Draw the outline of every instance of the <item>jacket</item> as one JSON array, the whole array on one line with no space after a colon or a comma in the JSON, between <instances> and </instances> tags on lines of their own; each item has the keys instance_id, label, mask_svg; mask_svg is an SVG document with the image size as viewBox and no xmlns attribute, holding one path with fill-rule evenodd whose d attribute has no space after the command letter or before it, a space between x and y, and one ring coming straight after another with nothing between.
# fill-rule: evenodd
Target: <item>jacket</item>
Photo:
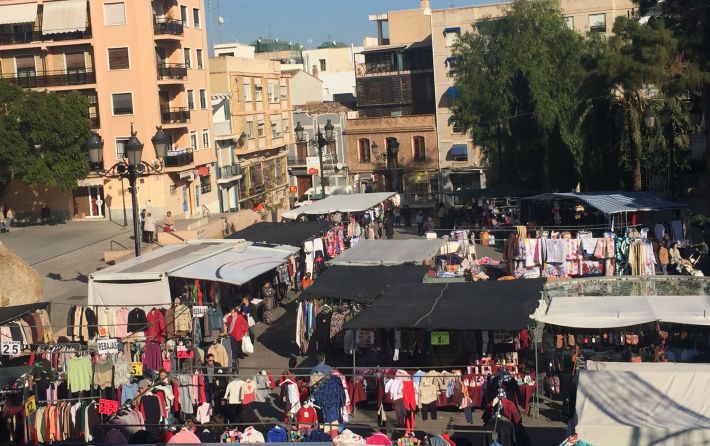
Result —
<instances>
[{"instance_id":1,"label":"jacket","mask_svg":"<svg viewBox=\"0 0 710 446\"><path fill-rule=\"evenodd\" d=\"M223 365L230 364L229 357L227 352L225 348L220 344L214 344L209 347L207 354L213 354L215 359L215 363L218 363Z\"/></svg>"},{"instance_id":2,"label":"jacket","mask_svg":"<svg viewBox=\"0 0 710 446\"><path fill-rule=\"evenodd\" d=\"M142 229L146 232L155 232L156 228L156 224L155 219L151 216L147 216L144 221L144 229Z\"/></svg>"},{"instance_id":3,"label":"jacket","mask_svg":"<svg viewBox=\"0 0 710 446\"><path fill-rule=\"evenodd\" d=\"M185 305L181 304L174 307L174 327L175 333L179 335L188 333L192 331L192 313L189 307Z\"/></svg>"},{"instance_id":4,"label":"jacket","mask_svg":"<svg viewBox=\"0 0 710 446\"><path fill-rule=\"evenodd\" d=\"M341 413L341 409L346 405L346 396L341 379L335 376L331 377L320 382L315 392L315 403L321 407L323 422L328 423L336 421L342 422Z\"/></svg>"},{"instance_id":5,"label":"jacket","mask_svg":"<svg viewBox=\"0 0 710 446\"><path fill-rule=\"evenodd\" d=\"M128 332L133 333L141 332L146 328L147 322L145 311L139 308L135 308L129 312L128 317Z\"/></svg>"},{"instance_id":6,"label":"jacket","mask_svg":"<svg viewBox=\"0 0 710 446\"><path fill-rule=\"evenodd\" d=\"M670 263L669 253L668 249L664 246L660 246L658 250L658 259L660 264L662 264L666 265Z\"/></svg>"},{"instance_id":7,"label":"jacket","mask_svg":"<svg viewBox=\"0 0 710 446\"><path fill-rule=\"evenodd\" d=\"M165 338L165 322L164 317L161 311L155 308L151 309L146 316L148 326L145 331L146 333L146 337L150 340L155 340L160 343L164 342Z\"/></svg>"},{"instance_id":8,"label":"jacket","mask_svg":"<svg viewBox=\"0 0 710 446\"><path fill-rule=\"evenodd\" d=\"M230 313L227 317L225 325L231 337L240 342L244 336L248 333L248 323L245 317L238 313Z\"/></svg>"}]
</instances>

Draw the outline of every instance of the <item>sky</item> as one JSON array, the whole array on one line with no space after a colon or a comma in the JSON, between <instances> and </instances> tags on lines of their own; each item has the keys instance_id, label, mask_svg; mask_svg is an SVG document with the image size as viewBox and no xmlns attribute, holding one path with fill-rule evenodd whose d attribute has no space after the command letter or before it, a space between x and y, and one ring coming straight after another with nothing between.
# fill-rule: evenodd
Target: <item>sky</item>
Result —
<instances>
[{"instance_id":1,"label":"sky","mask_svg":"<svg viewBox=\"0 0 710 446\"><path fill-rule=\"evenodd\" d=\"M349 44L361 45L364 36L377 36L376 23L368 20L368 15L403 9L414 9L419 7L419 0L205 0L207 9L208 29L210 44L234 42L251 43L258 37L265 38L277 38L283 41L303 44L307 48L314 48L326 41L337 41ZM494 0L431 0L431 8L436 9L499 2ZM218 16L223 17L224 23L218 26L217 21Z\"/></svg>"}]
</instances>

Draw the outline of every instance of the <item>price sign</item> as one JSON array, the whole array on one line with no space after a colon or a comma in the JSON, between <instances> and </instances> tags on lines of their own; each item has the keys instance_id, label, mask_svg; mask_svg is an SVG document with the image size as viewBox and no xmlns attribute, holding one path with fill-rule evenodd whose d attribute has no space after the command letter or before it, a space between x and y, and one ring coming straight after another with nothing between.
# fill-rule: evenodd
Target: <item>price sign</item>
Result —
<instances>
[{"instance_id":1,"label":"price sign","mask_svg":"<svg viewBox=\"0 0 710 446\"><path fill-rule=\"evenodd\" d=\"M134 376L142 376L143 374L143 364L140 362L132 362L131 365L131 375Z\"/></svg>"},{"instance_id":2,"label":"price sign","mask_svg":"<svg viewBox=\"0 0 710 446\"><path fill-rule=\"evenodd\" d=\"M21 341L3 341L0 345L0 354L5 355L17 355L22 354L23 346Z\"/></svg>"},{"instance_id":3,"label":"price sign","mask_svg":"<svg viewBox=\"0 0 710 446\"><path fill-rule=\"evenodd\" d=\"M449 345L450 343L449 332L439 331L433 331L431 334L431 344L434 345Z\"/></svg>"},{"instance_id":4,"label":"price sign","mask_svg":"<svg viewBox=\"0 0 710 446\"><path fill-rule=\"evenodd\" d=\"M199 318L203 317L206 314L208 306L193 306L192 309L192 314L194 318Z\"/></svg>"},{"instance_id":5,"label":"price sign","mask_svg":"<svg viewBox=\"0 0 710 446\"><path fill-rule=\"evenodd\" d=\"M112 415L118 411L119 405L118 401L106 399L99 399L98 409L98 413L106 415Z\"/></svg>"},{"instance_id":6,"label":"price sign","mask_svg":"<svg viewBox=\"0 0 710 446\"><path fill-rule=\"evenodd\" d=\"M374 343L374 331L370 330L359 330L357 336L357 345L373 345Z\"/></svg>"},{"instance_id":7,"label":"price sign","mask_svg":"<svg viewBox=\"0 0 710 446\"><path fill-rule=\"evenodd\" d=\"M118 353L118 339L98 339L97 342L97 349L99 354Z\"/></svg>"},{"instance_id":8,"label":"price sign","mask_svg":"<svg viewBox=\"0 0 710 446\"><path fill-rule=\"evenodd\" d=\"M180 350L178 351L177 352L177 358L180 359L189 359L194 357L194 351Z\"/></svg>"},{"instance_id":9,"label":"price sign","mask_svg":"<svg viewBox=\"0 0 710 446\"><path fill-rule=\"evenodd\" d=\"M25 415L29 415L35 412L36 410L36 398L34 395L29 397L26 401L24 405L25 409Z\"/></svg>"}]
</instances>

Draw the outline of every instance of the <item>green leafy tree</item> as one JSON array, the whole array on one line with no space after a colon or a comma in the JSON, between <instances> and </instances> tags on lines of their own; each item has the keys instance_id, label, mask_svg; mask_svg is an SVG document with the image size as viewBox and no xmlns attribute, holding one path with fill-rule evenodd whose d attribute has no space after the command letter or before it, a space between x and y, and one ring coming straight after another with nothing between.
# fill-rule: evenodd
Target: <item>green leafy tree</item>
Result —
<instances>
[{"instance_id":1,"label":"green leafy tree","mask_svg":"<svg viewBox=\"0 0 710 446\"><path fill-rule=\"evenodd\" d=\"M642 165L644 158L644 148L647 143L643 118L645 110L655 101L662 101L662 92L658 89L668 81L675 54L675 40L671 32L658 22L645 25L632 18L617 17L613 29L614 35L607 40L590 37L588 44L591 50L583 60L587 75L579 90L580 101L575 114L575 123L585 141L585 159L591 166L595 163L594 158L601 155L612 156L616 152L621 159L621 166L631 173L633 190L640 191L643 187ZM606 167L607 163L603 162L596 167Z\"/></svg>"},{"instance_id":2,"label":"green leafy tree","mask_svg":"<svg viewBox=\"0 0 710 446\"><path fill-rule=\"evenodd\" d=\"M32 186L42 184L67 189L75 187L78 180L87 177L89 168L85 151L82 146L90 134L91 127L87 112L88 104L85 98L76 92L62 93L51 93L20 89L5 83L0 83L0 162L8 166L14 178Z\"/></svg>"},{"instance_id":3,"label":"green leafy tree","mask_svg":"<svg viewBox=\"0 0 710 446\"><path fill-rule=\"evenodd\" d=\"M458 60L455 81L460 96L451 104L455 118L461 126L472 133L475 143L482 147L484 156L498 184L557 190L570 190L579 180L580 162L579 149L581 141L568 124L576 103L577 90L584 73L580 62L585 50L583 37L568 27L565 23L557 2L552 0L521 0L513 3L506 15L498 19L486 20L475 24L476 31L462 34L455 49Z\"/></svg>"}]
</instances>

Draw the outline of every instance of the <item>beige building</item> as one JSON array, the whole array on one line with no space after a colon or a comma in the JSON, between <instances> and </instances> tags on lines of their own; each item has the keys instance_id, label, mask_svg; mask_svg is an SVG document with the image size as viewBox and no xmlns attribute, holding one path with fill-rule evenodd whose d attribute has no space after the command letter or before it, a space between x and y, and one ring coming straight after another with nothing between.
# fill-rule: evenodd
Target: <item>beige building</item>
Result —
<instances>
[{"instance_id":1,"label":"beige building","mask_svg":"<svg viewBox=\"0 0 710 446\"><path fill-rule=\"evenodd\" d=\"M230 138L234 140L234 161L241 171L236 177L237 185L236 198L239 209L260 209L264 207L271 210L288 208L288 197L287 146L293 143L292 128L292 108L290 96L290 75L282 72L279 62L262 59L249 59L226 56L210 58L210 84L215 95L223 95L229 98Z\"/></svg>"},{"instance_id":2,"label":"beige building","mask_svg":"<svg viewBox=\"0 0 710 446\"><path fill-rule=\"evenodd\" d=\"M108 169L122 158L124 145L132 125L144 145L143 160L152 164L156 155L150 140L159 125L172 138L172 147L164 161L165 167L162 174L140 178L138 182L139 205L160 216L167 210L186 217L202 214L206 208L216 212L216 194L213 190L214 155L207 67L207 40L205 26L205 12L202 0L156 0L152 1L102 0L5 0L0 3L0 76L21 87L60 91L75 90L87 96L91 105L88 112L95 130L104 141L104 168ZM44 201L54 213L72 217L101 217L122 214L124 200L130 209L131 203L126 184L116 177L105 178L97 176L84 181L71 193L45 188L30 189L15 182L9 185L7 202L19 212L35 213Z\"/></svg>"}]
</instances>

